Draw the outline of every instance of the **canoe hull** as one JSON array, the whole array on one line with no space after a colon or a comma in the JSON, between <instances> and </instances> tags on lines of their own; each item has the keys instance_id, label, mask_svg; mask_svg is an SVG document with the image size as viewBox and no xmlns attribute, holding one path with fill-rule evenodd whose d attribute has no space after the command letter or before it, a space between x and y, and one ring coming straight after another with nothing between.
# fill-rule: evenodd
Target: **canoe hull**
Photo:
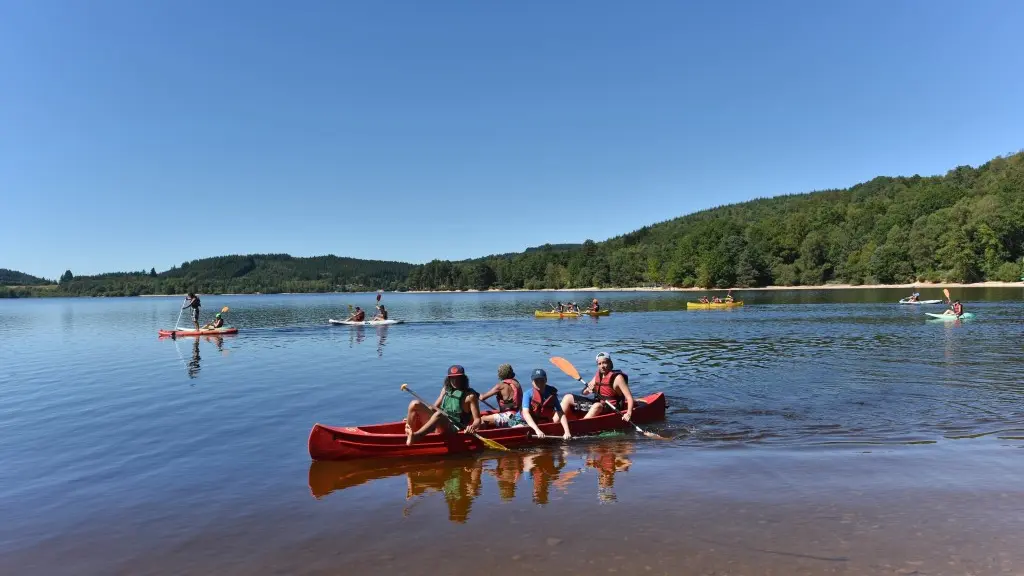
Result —
<instances>
[{"instance_id":1,"label":"canoe hull","mask_svg":"<svg viewBox=\"0 0 1024 576\"><path fill-rule=\"evenodd\" d=\"M229 334L238 334L238 328L232 327L224 327L217 329L206 329L197 331L193 329L165 330L159 330L157 335L166 337L173 336L177 337L186 336L222 335Z\"/></svg>"},{"instance_id":2,"label":"canoe hull","mask_svg":"<svg viewBox=\"0 0 1024 576\"><path fill-rule=\"evenodd\" d=\"M535 318L577 318L581 316L607 316L610 314L610 310L599 310L598 312L582 311L578 314L574 312L565 312L561 313L557 312L543 311L534 311Z\"/></svg>"},{"instance_id":3,"label":"canoe hull","mask_svg":"<svg viewBox=\"0 0 1024 576\"><path fill-rule=\"evenodd\" d=\"M387 320L379 320L361 321L359 322L355 321L328 319L328 323L335 325L362 326L385 326L403 323L403 320L395 320L391 319Z\"/></svg>"},{"instance_id":4,"label":"canoe hull","mask_svg":"<svg viewBox=\"0 0 1024 576\"><path fill-rule=\"evenodd\" d=\"M691 302L687 301L687 309L723 309L741 307L744 305L742 301L737 301L730 303L711 303Z\"/></svg>"},{"instance_id":5,"label":"canoe hull","mask_svg":"<svg viewBox=\"0 0 1024 576\"><path fill-rule=\"evenodd\" d=\"M348 460L364 458L398 458L420 456L438 456L483 451L485 447L479 439L466 434L431 432L411 446L407 447L403 421L385 424L350 427L335 427L315 423L308 438L308 450L312 460ZM583 436L618 430L633 430L632 426L613 411L591 419L570 418L570 430L574 436ZM535 437L531 428L523 426L512 428L486 428L479 431L480 436L496 441L509 448L528 446L543 442ZM667 402L663 393L659 392L640 399L633 413L632 421L641 424L664 420ZM547 422L537 424L547 436L561 436L563 431L560 423Z\"/></svg>"}]
</instances>

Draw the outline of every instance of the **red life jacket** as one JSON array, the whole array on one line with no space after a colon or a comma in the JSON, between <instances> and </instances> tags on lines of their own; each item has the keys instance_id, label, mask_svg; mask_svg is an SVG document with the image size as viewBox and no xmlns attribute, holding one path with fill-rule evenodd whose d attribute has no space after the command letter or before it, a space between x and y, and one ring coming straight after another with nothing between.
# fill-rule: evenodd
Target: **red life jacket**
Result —
<instances>
[{"instance_id":1,"label":"red life jacket","mask_svg":"<svg viewBox=\"0 0 1024 576\"><path fill-rule=\"evenodd\" d=\"M596 380L594 390L595 395L599 398L609 400L618 407L624 406L625 401L625 397L613 387L613 383L616 376L622 375L628 386L628 374L618 370L613 370L602 376L599 372L595 377Z\"/></svg>"},{"instance_id":2,"label":"red life jacket","mask_svg":"<svg viewBox=\"0 0 1024 576\"><path fill-rule=\"evenodd\" d=\"M521 387L515 379L505 379L501 381L507 384L513 388L515 392L512 400L508 400L504 398L499 393L497 402L499 411L520 411L522 406L523 394Z\"/></svg>"},{"instance_id":3,"label":"red life jacket","mask_svg":"<svg viewBox=\"0 0 1024 576\"><path fill-rule=\"evenodd\" d=\"M963 309L962 304L956 303L958 304L954 304L953 309L953 310L956 315L960 315L963 313Z\"/></svg>"},{"instance_id":4,"label":"red life jacket","mask_svg":"<svg viewBox=\"0 0 1024 576\"><path fill-rule=\"evenodd\" d=\"M557 394L557 390L549 386L545 387L552 388L551 393L547 398L541 401L541 391L534 387L533 388L532 394L529 406L530 412L535 415L545 418L551 418L555 413L555 405L558 401Z\"/></svg>"},{"instance_id":5,"label":"red life jacket","mask_svg":"<svg viewBox=\"0 0 1024 576\"><path fill-rule=\"evenodd\" d=\"M354 321L364 321L365 319L365 312L361 310L361 311L357 312L355 315Z\"/></svg>"}]
</instances>

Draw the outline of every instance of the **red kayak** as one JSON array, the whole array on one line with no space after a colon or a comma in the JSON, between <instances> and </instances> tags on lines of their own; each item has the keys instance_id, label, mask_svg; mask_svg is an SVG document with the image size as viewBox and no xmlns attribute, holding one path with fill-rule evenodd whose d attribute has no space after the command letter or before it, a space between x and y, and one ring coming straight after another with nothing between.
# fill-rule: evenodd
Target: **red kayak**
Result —
<instances>
[{"instance_id":1,"label":"red kayak","mask_svg":"<svg viewBox=\"0 0 1024 576\"><path fill-rule=\"evenodd\" d=\"M227 334L234 334L238 333L238 328L234 327L215 328L197 330L193 329L163 330L159 330L158 335L163 337L174 336L176 337L185 336L222 335Z\"/></svg>"},{"instance_id":2,"label":"red kayak","mask_svg":"<svg viewBox=\"0 0 1024 576\"><path fill-rule=\"evenodd\" d=\"M308 440L308 450L312 460L346 460L364 458L396 458L414 456L433 456L482 451L483 443L473 436L466 434L434 431L420 439L411 446L407 446L403 421L390 423L352 427L336 427L314 424ZM574 414L570 414L570 429L573 436L591 435L614 430L633 430L632 425L626 422L614 411L589 419L584 419ZM543 442L536 437L529 426L510 428L482 428L477 432L483 437L498 442L509 448L526 446ZM664 419L666 410L666 399L661 391L637 400L631 420L638 425ZM537 425L546 435L560 437L563 432L561 424L548 421Z\"/></svg>"}]
</instances>

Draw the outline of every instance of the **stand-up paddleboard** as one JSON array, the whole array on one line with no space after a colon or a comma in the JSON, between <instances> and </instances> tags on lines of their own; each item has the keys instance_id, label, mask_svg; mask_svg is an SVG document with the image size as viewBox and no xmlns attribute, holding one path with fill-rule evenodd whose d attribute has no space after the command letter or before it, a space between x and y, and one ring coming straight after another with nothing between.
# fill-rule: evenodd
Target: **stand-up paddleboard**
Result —
<instances>
[{"instance_id":1,"label":"stand-up paddleboard","mask_svg":"<svg viewBox=\"0 0 1024 576\"><path fill-rule=\"evenodd\" d=\"M947 321L953 321L958 319L957 316L950 314L946 314L926 313L926 315L933 318L942 320ZM966 319L973 318L975 314L968 312L966 312L959 317L961 319Z\"/></svg>"},{"instance_id":2,"label":"stand-up paddleboard","mask_svg":"<svg viewBox=\"0 0 1024 576\"><path fill-rule=\"evenodd\" d=\"M174 329L166 330L162 329L157 332L161 336L192 336L215 335L234 334L238 333L238 327L226 327L203 329L198 330L192 329Z\"/></svg>"},{"instance_id":3,"label":"stand-up paddleboard","mask_svg":"<svg viewBox=\"0 0 1024 576\"><path fill-rule=\"evenodd\" d=\"M404 320L395 320L391 319L385 320L374 320L358 321L342 320L328 319L329 323L335 325L364 326L379 326L399 324L404 322Z\"/></svg>"}]
</instances>

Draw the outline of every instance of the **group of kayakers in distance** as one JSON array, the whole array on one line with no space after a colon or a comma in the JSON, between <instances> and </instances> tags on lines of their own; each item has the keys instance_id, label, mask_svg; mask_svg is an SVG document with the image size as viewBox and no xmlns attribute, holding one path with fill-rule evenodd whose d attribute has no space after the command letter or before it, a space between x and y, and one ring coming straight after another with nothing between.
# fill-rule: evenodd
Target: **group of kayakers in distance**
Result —
<instances>
[{"instance_id":1,"label":"group of kayakers in distance","mask_svg":"<svg viewBox=\"0 0 1024 576\"><path fill-rule=\"evenodd\" d=\"M732 295L730 290L724 300L721 298L716 296L709 299L709 297L705 295L699 299L699 302L705 304L713 303L717 304L722 303L733 303L734 299Z\"/></svg>"},{"instance_id":2,"label":"group of kayakers in distance","mask_svg":"<svg viewBox=\"0 0 1024 576\"><path fill-rule=\"evenodd\" d=\"M464 368L460 365L453 365L449 368L436 402L429 406L417 399L409 403L405 423L407 445L411 445L439 426L452 432L474 433L484 427L510 427L529 426L539 439L546 436L537 423L538 418L561 424L564 439L572 438L570 421L578 418L589 419L611 411L621 411L623 421L631 421L635 401L630 390L627 374L615 369L610 355L603 352L596 356L597 371L581 394L565 394L559 402L557 389L548 384L546 371L539 368L531 371L531 388L524 390L510 364L502 364L498 369L499 382L483 395L472 388ZM493 397L498 406L494 413L482 416L479 404ZM571 412L574 418L566 417Z\"/></svg>"},{"instance_id":3,"label":"group of kayakers in distance","mask_svg":"<svg viewBox=\"0 0 1024 576\"><path fill-rule=\"evenodd\" d=\"M576 302L569 302L564 304L560 302L557 302L555 307L553 307L552 312L565 313L584 313ZM597 299L595 297L591 303L590 307L585 311L593 313L600 311L600 307Z\"/></svg>"},{"instance_id":4,"label":"group of kayakers in distance","mask_svg":"<svg viewBox=\"0 0 1024 576\"><path fill-rule=\"evenodd\" d=\"M965 311L962 303L958 300L950 300L948 290L944 290L948 307L943 313L943 315L955 315L957 318L962 317ZM915 291L908 297L902 300L901 303L914 303L921 302L925 304L933 303L937 304L941 302L941 300L935 300L921 301L920 297L920 293Z\"/></svg>"}]
</instances>

